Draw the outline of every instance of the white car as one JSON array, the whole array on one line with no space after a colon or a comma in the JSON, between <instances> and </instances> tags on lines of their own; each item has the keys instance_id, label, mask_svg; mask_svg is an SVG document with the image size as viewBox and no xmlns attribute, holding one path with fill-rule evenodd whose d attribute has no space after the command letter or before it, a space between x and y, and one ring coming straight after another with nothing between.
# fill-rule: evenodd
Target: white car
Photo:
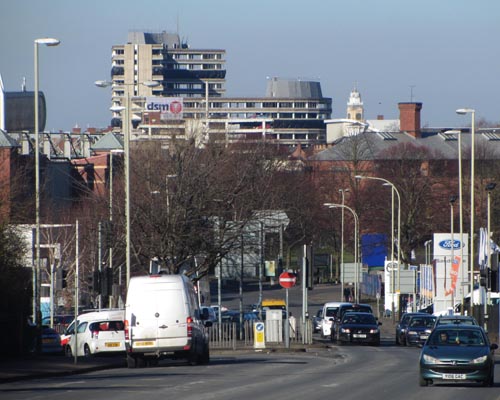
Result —
<instances>
[{"instance_id":1,"label":"white car","mask_svg":"<svg viewBox=\"0 0 500 400\"><path fill-rule=\"evenodd\" d=\"M91 356L99 353L118 352L125 352L124 315L124 310L102 310L104 311L91 312L79 315L77 319L78 321L77 333L75 336L74 329L75 325L74 320L65 331L66 343L64 349L66 356Z\"/></svg>"},{"instance_id":2,"label":"white car","mask_svg":"<svg viewBox=\"0 0 500 400\"><path fill-rule=\"evenodd\" d=\"M333 324L332 324L334 319L337 318L337 313L341 305L348 304L352 303L338 302L328 302L323 305L323 313L322 311L323 320L321 324L321 330L320 332L322 337L330 337Z\"/></svg>"}]
</instances>

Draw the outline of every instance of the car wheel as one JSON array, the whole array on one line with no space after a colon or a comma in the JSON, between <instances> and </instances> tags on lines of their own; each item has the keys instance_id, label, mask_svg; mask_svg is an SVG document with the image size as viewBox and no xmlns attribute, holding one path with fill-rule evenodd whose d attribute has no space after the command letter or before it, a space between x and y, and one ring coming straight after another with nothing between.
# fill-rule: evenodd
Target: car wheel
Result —
<instances>
[{"instance_id":1,"label":"car wheel","mask_svg":"<svg viewBox=\"0 0 500 400\"><path fill-rule=\"evenodd\" d=\"M489 387L487 386L491 387L494 386L494 372L492 371L489 378L482 382L482 386Z\"/></svg>"},{"instance_id":2,"label":"car wheel","mask_svg":"<svg viewBox=\"0 0 500 400\"><path fill-rule=\"evenodd\" d=\"M68 345L66 345L65 348L64 352L67 357L71 357L73 356L72 353L71 347Z\"/></svg>"},{"instance_id":3,"label":"car wheel","mask_svg":"<svg viewBox=\"0 0 500 400\"><path fill-rule=\"evenodd\" d=\"M419 381L419 386L424 387L428 386L429 384L429 380L422 378L422 376L420 376Z\"/></svg>"},{"instance_id":4,"label":"car wheel","mask_svg":"<svg viewBox=\"0 0 500 400\"><path fill-rule=\"evenodd\" d=\"M85 357L91 357L92 355L90 348L87 343L86 345L85 343L84 348L84 353Z\"/></svg>"},{"instance_id":5,"label":"car wheel","mask_svg":"<svg viewBox=\"0 0 500 400\"><path fill-rule=\"evenodd\" d=\"M137 361L135 357L128 354L127 355L127 367L130 368L136 368L137 366Z\"/></svg>"},{"instance_id":6,"label":"car wheel","mask_svg":"<svg viewBox=\"0 0 500 400\"><path fill-rule=\"evenodd\" d=\"M207 344L204 348L204 350L202 355L200 358L200 364L205 365L209 364L210 358L210 354L208 345Z\"/></svg>"}]
</instances>

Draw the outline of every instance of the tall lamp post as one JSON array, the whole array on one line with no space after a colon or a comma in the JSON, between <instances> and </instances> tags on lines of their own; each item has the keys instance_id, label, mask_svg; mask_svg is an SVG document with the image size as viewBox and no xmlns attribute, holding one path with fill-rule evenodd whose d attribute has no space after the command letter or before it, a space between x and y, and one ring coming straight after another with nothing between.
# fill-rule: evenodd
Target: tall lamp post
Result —
<instances>
[{"instance_id":1,"label":"tall lamp post","mask_svg":"<svg viewBox=\"0 0 500 400\"><path fill-rule=\"evenodd\" d=\"M454 238L454 204L457 199L457 195L451 195L449 199L450 209L450 222L451 244L451 262L450 266L453 272L453 265L455 261L454 252L455 243ZM454 290L451 295L451 307L454 308Z\"/></svg>"},{"instance_id":2,"label":"tall lamp post","mask_svg":"<svg viewBox=\"0 0 500 400\"><path fill-rule=\"evenodd\" d=\"M398 190L394 184L388 180L384 178L367 176L356 175L355 178L358 179L366 179L382 181L383 182L392 188L392 221L394 221L394 193L396 193L398 200L398 221L397 244L397 277L398 285L397 289L399 294L400 288L400 270L401 242L400 238L401 232L401 199L400 194ZM394 307L394 268L392 268L391 277L393 282L392 299L393 308L392 313L393 322L395 318ZM394 261L394 224L392 224L392 243L391 250L392 248L391 260L393 266ZM399 308L399 298L398 300L398 310Z\"/></svg>"},{"instance_id":3,"label":"tall lamp post","mask_svg":"<svg viewBox=\"0 0 500 400\"><path fill-rule=\"evenodd\" d=\"M33 292L34 298L33 321L41 330L40 301L40 187L39 130L39 76L38 53L38 46L41 44L48 46L55 46L59 45L60 41L54 38L40 38L34 40L34 118L35 150L34 148L35 158L35 263L33 284L34 288ZM37 342L37 351L39 346Z\"/></svg>"},{"instance_id":4,"label":"tall lamp post","mask_svg":"<svg viewBox=\"0 0 500 400\"><path fill-rule=\"evenodd\" d=\"M341 295L340 301L343 301L344 283L343 279L344 269L344 208L342 208L341 225L341 258L340 262L341 266L340 278L341 282L341 292L340 297ZM345 192L349 192L349 189L338 189L341 194L342 206L345 204ZM337 271L337 278L338 276L338 269Z\"/></svg>"},{"instance_id":5,"label":"tall lamp post","mask_svg":"<svg viewBox=\"0 0 500 400\"><path fill-rule=\"evenodd\" d=\"M470 108L462 108L456 110L456 113L460 115L471 114L471 202L470 206L471 210L470 215L470 257L469 261L470 265L470 302L469 309L470 315L472 315L473 309L474 278L474 216L475 212L474 195L474 182L475 172L474 168L475 152L475 110Z\"/></svg>"},{"instance_id":6,"label":"tall lamp post","mask_svg":"<svg viewBox=\"0 0 500 400\"><path fill-rule=\"evenodd\" d=\"M496 188L496 183L490 181L485 188L487 192L487 239L486 237L487 245L487 261L486 280L487 300L484 307L485 323L485 329L486 327L487 305L489 303L491 296L491 192Z\"/></svg>"},{"instance_id":7,"label":"tall lamp post","mask_svg":"<svg viewBox=\"0 0 500 400\"><path fill-rule=\"evenodd\" d=\"M355 227L354 250L355 274L354 286L354 292L355 302L359 302L359 256L358 252L359 248L359 219L357 213L353 209L346 205L333 203L324 203L324 206L331 208L340 208L349 210L353 214L355 223Z\"/></svg>"},{"instance_id":8,"label":"tall lamp post","mask_svg":"<svg viewBox=\"0 0 500 400\"><path fill-rule=\"evenodd\" d=\"M130 125L131 121L130 114L131 110L130 101L130 95L128 89L125 98L125 106L115 106L111 107L111 111L117 112L124 111L125 113L124 117L122 120L122 127L124 134L125 173L125 208L126 230L126 254L125 258L126 270L126 282L127 288L129 283L131 274L131 238L130 215L130 136L131 132ZM99 87L107 87L113 85L113 83L108 81L99 80L94 83ZM156 81L146 81L141 84L150 88L159 86L161 84ZM135 82L130 84L123 83L119 85L132 86L139 85Z\"/></svg>"}]
</instances>

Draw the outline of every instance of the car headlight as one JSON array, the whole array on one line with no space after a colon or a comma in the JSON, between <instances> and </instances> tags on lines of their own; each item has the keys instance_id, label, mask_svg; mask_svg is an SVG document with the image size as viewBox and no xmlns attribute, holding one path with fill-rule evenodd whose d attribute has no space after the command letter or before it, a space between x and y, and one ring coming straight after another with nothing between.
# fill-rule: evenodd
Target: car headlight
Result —
<instances>
[{"instance_id":1,"label":"car headlight","mask_svg":"<svg viewBox=\"0 0 500 400\"><path fill-rule=\"evenodd\" d=\"M472 364L481 364L486 362L488 357L486 356L488 355L485 355L474 359L469 362Z\"/></svg>"},{"instance_id":2,"label":"car headlight","mask_svg":"<svg viewBox=\"0 0 500 400\"><path fill-rule=\"evenodd\" d=\"M340 329L341 333L350 333L350 329L348 328L342 328Z\"/></svg>"},{"instance_id":3,"label":"car headlight","mask_svg":"<svg viewBox=\"0 0 500 400\"><path fill-rule=\"evenodd\" d=\"M370 334L375 334L379 332L379 329L375 329L377 328L373 329L370 329Z\"/></svg>"},{"instance_id":4,"label":"car headlight","mask_svg":"<svg viewBox=\"0 0 500 400\"><path fill-rule=\"evenodd\" d=\"M442 364L441 360L438 359L429 355L424 354L423 357L423 361L428 364Z\"/></svg>"}]
</instances>

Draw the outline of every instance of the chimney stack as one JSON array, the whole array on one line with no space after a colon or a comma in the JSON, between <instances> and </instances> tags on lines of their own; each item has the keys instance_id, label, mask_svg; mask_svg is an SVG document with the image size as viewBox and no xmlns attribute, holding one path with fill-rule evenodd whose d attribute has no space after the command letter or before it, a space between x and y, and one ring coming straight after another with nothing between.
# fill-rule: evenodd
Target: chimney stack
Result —
<instances>
[{"instance_id":1,"label":"chimney stack","mask_svg":"<svg viewBox=\"0 0 500 400\"><path fill-rule=\"evenodd\" d=\"M422 107L422 103L416 103L414 102L408 103L400 103L398 104L400 112L400 130L406 132L415 138L421 137L420 116L420 112Z\"/></svg>"}]
</instances>

